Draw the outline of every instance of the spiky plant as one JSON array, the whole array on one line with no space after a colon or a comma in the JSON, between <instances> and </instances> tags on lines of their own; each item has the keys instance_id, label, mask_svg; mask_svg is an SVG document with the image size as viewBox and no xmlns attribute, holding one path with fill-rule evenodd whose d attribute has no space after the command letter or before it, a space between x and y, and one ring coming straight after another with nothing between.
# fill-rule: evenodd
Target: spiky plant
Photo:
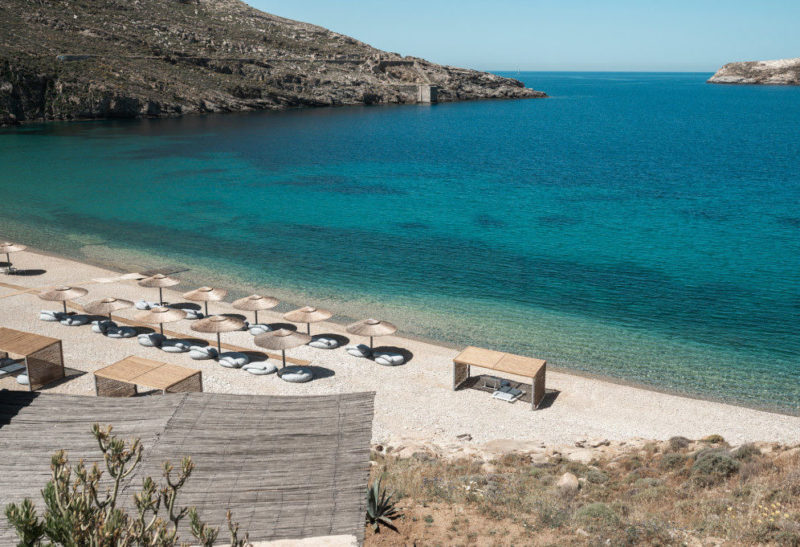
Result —
<instances>
[{"instance_id":1,"label":"spiky plant","mask_svg":"<svg viewBox=\"0 0 800 547\"><path fill-rule=\"evenodd\" d=\"M387 495L386 489L381 487L382 476L374 480L372 486L367 488L367 512L366 516L367 522L373 526L376 533L379 533L381 524L397 532L397 528L393 525L392 520L399 517L400 515L396 508L395 504L391 501L392 495Z\"/></svg>"}]
</instances>

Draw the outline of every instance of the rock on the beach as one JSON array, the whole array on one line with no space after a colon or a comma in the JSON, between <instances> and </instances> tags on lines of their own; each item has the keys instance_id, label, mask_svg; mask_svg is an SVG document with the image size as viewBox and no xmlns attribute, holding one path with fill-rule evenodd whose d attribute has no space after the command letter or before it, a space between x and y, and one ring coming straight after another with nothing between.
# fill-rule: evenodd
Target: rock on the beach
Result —
<instances>
[{"instance_id":1,"label":"rock on the beach","mask_svg":"<svg viewBox=\"0 0 800 547\"><path fill-rule=\"evenodd\" d=\"M565 455L568 461L581 463L586 465L590 463L595 457L595 451L591 449L587 448L580 448L582 449L575 450Z\"/></svg>"},{"instance_id":2,"label":"rock on the beach","mask_svg":"<svg viewBox=\"0 0 800 547\"><path fill-rule=\"evenodd\" d=\"M556 485L559 490L564 493L575 493L579 488L579 482L577 478L574 474L567 472L562 475Z\"/></svg>"}]
</instances>

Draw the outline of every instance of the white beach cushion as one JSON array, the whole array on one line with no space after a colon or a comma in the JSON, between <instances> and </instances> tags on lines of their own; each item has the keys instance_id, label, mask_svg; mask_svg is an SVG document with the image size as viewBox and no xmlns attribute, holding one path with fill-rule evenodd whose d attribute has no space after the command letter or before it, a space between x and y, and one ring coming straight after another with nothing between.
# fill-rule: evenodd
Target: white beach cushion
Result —
<instances>
[{"instance_id":1,"label":"white beach cushion","mask_svg":"<svg viewBox=\"0 0 800 547\"><path fill-rule=\"evenodd\" d=\"M219 360L219 364L227 368L240 368L245 365L249 363L249 359L247 355L237 352L227 352L220 355Z\"/></svg>"},{"instance_id":2,"label":"white beach cushion","mask_svg":"<svg viewBox=\"0 0 800 547\"><path fill-rule=\"evenodd\" d=\"M131 338L136 336L136 330L131 327L109 327L105 333L107 337L111 338L120 339L124 339Z\"/></svg>"},{"instance_id":3,"label":"white beach cushion","mask_svg":"<svg viewBox=\"0 0 800 547\"><path fill-rule=\"evenodd\" d=\"M182 310L186 313L185 319L190 320L194 320L201 319L205 316L204 315L203 313L196 310L190 309L184 309L186 310Z\"/></svg>"},{"instance_id":4,"label":"white beach cushion","mask_svg":"<svg viewBox=\"0 0 800 547\"><path fill-rule=\"evenodd\" d=\"M114 322L105 318L105 320L97 320L92 322L91 330L96 333L104 334L111 328L116 328L119 326Z\"/></svg>"},{"instance_id":5,"label":"white beach cushion","mask_svg":"<svg viewBox=\"0 0 800 547\"><path fill-rule=\"evenodd\" d=\"M160 347L162 343L166 340L165 336L159 333L151 333L147 334L140 334L138 337L139 344L146 347Z\"/></svg>"},{"instance_id":6,"label":"white beach cushion","mask_svg":"<svg viewBox=\"0 0 800 547\"><path fill-rule=\"evenodd\" d=\"M249 328L249 333L254 336L266 333L271 331L271 329L268 325L264 324L252 324Z\"/></svg>"},{"instance_id":7,"label":"white beach cushion","mask_svg":"<svg viewBox=\"0 0 800 547\"><path fill-rule=\"evenodd\" d=\"M292 366L284 368L279 375L282 380L293 383L303 383L311 381L313 378L313 374L310 369L303 367Z\"/></svg>"},{"instance_id":8,"label":"white beach cushion","mask_svg":"<svg viewBox=\"0 0 800 547\"><path fill-rule=\"evenodd\" d=\"M41 310L40 313L39 319L43 321L47 321L52 322L60 321L64 316L63 312L45 310Z\"/></svg>"},{"instance_id":9,"label":"white beach cushion","mask_svg":"<svg viewBox=\"0 0 800 547\"><path fill-rule=\"evenodd\" d=\"M190 358L197 360L202 360L216 358L218 353L217 349L212 347L195 346L191 346L189 354Z\"/></svg>"},{"instance_id":10,"label":"white beach cushion","mask_svg":"<svg viewBox=\"0 0 800 547\"><path fill-rule=\"evenodd\" d=\"M395 353L387 352L380 352L375 354L374 361L379 364L385 366L395 366L402 365L405 361L403 355Z\"/></svg>"},{"instance_id":11,"label":"white beach cushion","mask_svg":"<svg viewBox=\"0 0 800 547\"><path fill-rule=\"evenodd\" d=\"M369 347L363 344L361 344L354 346L347 346L346 350L348 354L358 357L365 358L371 356L371 351Z\"/></svg>"},{"instance_id":12,"label":"white beach cushion","mask_svg":"<svg viewBox=\"0 0 800 547\"><path fill-rule=\"evenodd\" d=\"M266 375L274 373L277 371L277 366L273 364L265 361L259 361L246 364L241 368L251 374L258 375Z\"/></svg>"},{"instance_id":13,"label":"white beach cushion","mask_svg":"<svg viewBox=\"0 0 800 547\"><path fill-rule=\"evenodd\" d=\"M81 326L87 324L89 320L88 316L84 315L71 315L73 316L68 316L61 319L60 324L67 326Z\"/></svg>"},{"instance_id":14,"label":"white beach cushion","mask_svg":"<svg viewBox=\"0 0 800 547\"><path fill-rule=\"evenodd\" d=\"M190 345L186 342L182 340L173 339L169 339L162 342L161 346L160 346L163 351L170 353L184 353L190 351Z\"/></svg>"},{"instance_id":15,"label":"white beach cushion","mask_svg":"<svg viewBox=\"0 0 800 547\"><path fill-rule=\"evenodd\" d=\"M150 303L144 300L138 300L134 305L136 309L141 310L148 310L151 308Z\"/></svg>"},{"instance_id":16,"label":"white beach cushion","mask_svg":"<svg viewBox=\"0 0 800 547\"><path fill-rule=\"evenodd\" d=\"M19 384L24 385L28 385L30 384L28 375L26 374L21 374L16 377L16 380Z\"/></svg>"},{"instance_id":17,"label":"white beach cushion","mask_svg":"<svg viewBox=\"0 0 800 547\"><path fill-rule=\"evenodd\" d=\"M315 337L308 345L315 348L324 349L334 349L338 347L339 343L336 339L324 337Z\"/></svg>"}]
</instances>

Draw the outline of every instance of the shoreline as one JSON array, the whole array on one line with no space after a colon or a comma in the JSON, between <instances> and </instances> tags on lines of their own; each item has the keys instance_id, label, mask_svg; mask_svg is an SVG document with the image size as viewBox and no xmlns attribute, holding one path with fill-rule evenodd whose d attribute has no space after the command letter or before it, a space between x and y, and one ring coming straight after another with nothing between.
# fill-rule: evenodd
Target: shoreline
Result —
<instances>
[{"instance_id":1,"label":"shoreline","mask_svg":"<svg viewBox=\"0 0 800 547\"><path fill-rule=\"evenodd\" d=\"M38 320L38 309L57 308L27 291L20 292L13 287L34 288L66 284L83 285L90 293L75 302L80 305L109 295L134 301L153 294L118 275L128 269L100 267L52 253L20 252L11 259L19 269L44 269L42 275L0 277L0 325L64 340L65 365L80 372L44 391L94 396L93 371L130 355L202 370L205 392L283 395L315 395L372 391L376 392L373 444L411 452L421 446L453 455L540 450L544 447L572 447L610 442L613 446L636 439L665 440L675 435L698 439L717 433L734 445L761 441L791 444L800 442L800 417L669 394L553 370L548 371L547 384L552 399L543 410L532 411L525 403L510 404L492 399L488 393L472 389L452 391L452 360L458 351L441 345L391 335L377 340L376 346L401 347L412 355L404 366L382 367L369 360L351 357L342 349L318 350L305 345L289 351L290 356L310 361L316 378L307 384L291 384L273 376L253 376L243 371L221 367L214 361L191 361L186 354L169 354L139 345L136 340L111 340L94 333L87 327L67 327ZM325 322L313 325L312 333L344 336L353 344L365 341L346 333L339 323ZM224 334L223 342L258 352L248 332ZM181 293L194 287L185 276L178 290L165 290L165 297L172 302L181 301ZM186 320L168 326L182 336L198 338ZM210 313L240 313L227 302L212 303ZM283 322L280 311L263 312L263 323ZM0 378L0 389L22 389L12 377ZM123 310L116 315L123 320L132 318L134 310Z\"/></svg>"},{"instance_id":2,"label":"shoreline","mask_svg":"<svg viewBox=\"0 0 800 547\"><path fill-rule=\"evenodd\" d=\"M579 378L609 383L624 387L628 387L698 401L709 402L792 417L800 417L800 407L794 412L784 409L767 405L750 405L720 397L690 393L637 381L555 365L548 362L548 370L554 372ZM132 270L112 260L96 260L82 253L79 260L59 253L42 250L34 247L29 247L27 252L53 258L69 260L123 274L130 273ZM395 338L432 345L457 351L463 349L462 345L443 340L410 334L403 333ZM281 299L281 304L287 304L293 309L307 304L301 296L288 289L289 299ZM335 324L342 327L359 319L341 314L334 309L334 316L325 322ZM222 283L217 286L229 291L228 301L231 295L244 296L250 293L240 288ZM210 278L200 275L197 282L211 283ZM193 271L191 267L184 271L175 272L176 276ZM503 352L503 348L493 348Z\"/></svg>"}]
</instances>

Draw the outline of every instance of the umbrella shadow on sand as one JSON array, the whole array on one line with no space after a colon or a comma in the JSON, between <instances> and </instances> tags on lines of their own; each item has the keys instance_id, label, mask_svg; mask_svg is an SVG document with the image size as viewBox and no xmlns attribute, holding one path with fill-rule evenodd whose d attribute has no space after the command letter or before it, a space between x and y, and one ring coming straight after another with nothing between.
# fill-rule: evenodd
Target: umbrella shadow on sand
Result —
<instances>
[{"instance_id":1,"label":"umbrella shadow on sand","mask_svg":"<svg viewBox=\"0 0 800 547\"><path fill-rule=\"evenodd\" d=\"M202 306L198 304L186 302L181 302L177 303L169 304L168 307L175 309L187 310L200 311L202 308Z\"/></svg>"},{"instance_id":2,"label":"umbrella shadow on sand","mask_svg":"<svg viewBox=\"0 0 800 547\"><path fill-rule=\"evenodd\" d=\"M22 277L28 277L44 275L48 271L43 269L17 269L7 274L10 275ZM0 268L8 266L8 263L4 263L0 262Z\"/></svg>"},{"instance_id":3,"label":"umbrella shadow on sand","mask_svg":"<svg viewBox=\"0 0 800 547\"><path fill-rule=\"evenodd\" d=\"M394 346L381 346L373 348L373 353L385 352L390 353L396 353L402 355L404 359L404 364L408 363L413 359L414 355L411 351L407 349Z\"/></svg>"},{"instance_id":4,"label":"umbrella shadow on sand","mask_svg":"<svg viewBox=\"0 0 800 547\"><path fill-rule=\"evenodd\" d=\"M270 323L266 325L273 331L283 329L291 330L296 331L298 326L290 323L286 323L279 322L275 323Z\"/></svg>"}]
</instances>

